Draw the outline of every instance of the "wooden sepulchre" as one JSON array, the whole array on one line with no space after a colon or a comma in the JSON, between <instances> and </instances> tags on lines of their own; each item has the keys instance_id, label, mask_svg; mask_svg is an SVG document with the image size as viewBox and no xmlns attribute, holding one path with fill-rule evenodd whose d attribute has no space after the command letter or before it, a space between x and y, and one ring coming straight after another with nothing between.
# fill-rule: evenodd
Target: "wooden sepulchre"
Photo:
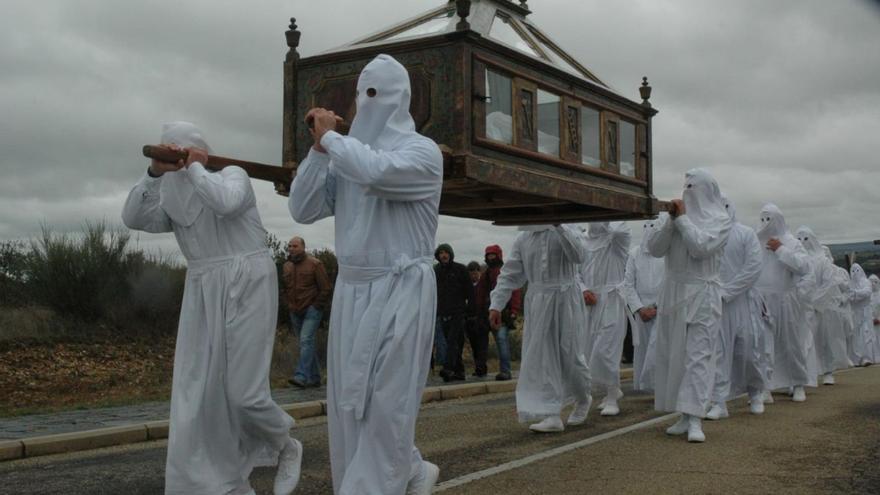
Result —
<instances>
[{"instance_id":1,"label":"wooden sepulchre","mask_svg":"<svg viewBox=\"0 0 880 495\"><path fill-rule=\"evenodd\" d=\"M310 108L324 106L350 122L354 119L357 77L365 65L381 52L398 59L410 72L412 91L411 109L418 131L440 144L444 154L444 179L440 214L487 220L500 225L642 219L655 216L663 205L652 195L651 120L656 113L648 101L651 90L645 77L640 88L641 103L624 98L558 46L526 17L531 13L525 1L491 0L454 0L407 21L318 55L301 59L297 51L301 35L293 18L286 37L289 48L284 65L283 166L294 170L311 145L311 137L303 119ZM287 195L290 184L276 181L276 191Z\"/></svg>"}]
</instances>

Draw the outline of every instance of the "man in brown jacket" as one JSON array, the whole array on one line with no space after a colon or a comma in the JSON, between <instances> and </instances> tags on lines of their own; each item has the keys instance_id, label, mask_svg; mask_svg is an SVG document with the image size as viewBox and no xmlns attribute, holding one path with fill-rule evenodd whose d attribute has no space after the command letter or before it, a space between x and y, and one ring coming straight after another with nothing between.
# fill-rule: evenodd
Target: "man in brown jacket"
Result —
<instances>
[{"instance_id":1,"label":"man in brown jacket","mask_svg":"<svg viewBox=\"0 0 880 495\"><path fill-rule=\"evenodd\" d=\"M321 261L305 252L305 241L299 237L293 237L288 244L288 259L283 266L284 292L289 311L291 328L299 336L300 358L293 377L288 381L293 385L300 388L311 387L319 387L321 383L320 366L316 352L315 337L323 315L323 311L331 297L332 287L324 267Z\"/></svg>"}]
</instances>

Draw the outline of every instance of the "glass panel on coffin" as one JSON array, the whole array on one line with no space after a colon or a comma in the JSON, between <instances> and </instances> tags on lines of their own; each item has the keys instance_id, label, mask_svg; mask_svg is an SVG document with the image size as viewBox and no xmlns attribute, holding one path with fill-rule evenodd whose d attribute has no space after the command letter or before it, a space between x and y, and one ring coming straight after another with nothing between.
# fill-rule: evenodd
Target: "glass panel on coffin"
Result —
<instances>
[{"instance_id":1,"label":"glass panel on coffin","mask_svg":"<svg viewBox=\"0 0 880 495\"><path fill-rule=\"evenodd\" d=\"M402 31L383 38L385 40L391 41L404 38L434 34L447 31L453 28L457 18L453 9L440 13Z\"/></svg>"},{"instance_id":2,"label":"glass panel on coffin","mask_svg":"<svg viewBox=\"0 0 880 495\"><path fill-rule=\"evenodd\" d=\"M621 120L619 124L620 140L620 173L625 176L635 177L636 150L635 149L635 126L627 121Z\"/></svg>"},{"instance_id":3,"label":"glass panel on coffin","mask_svg":"<svg viewBox=\"0 0 880 495\"><path fill-rule=\"evenodd\" d=\"M513 140L512 97L512 79L491 70L486 70L486 137L506 144L512 144Z\"/></svg>"},{"instance_id":4,"label":"glass panel on coffin","mask_svg":"<svg viewBox=\"0 0 880 495\"><path fill-rule=\"evenodd\" d=\"M559 112L560 102L560 96L542 90L538 90L538 148L539 152L549 154L558 157L560 149L559 124L560 116Z\"/></svg>"},{"instance_id":5,"label":"glass panel on coffin","mask_svg":"<svg viewBox=\"0 0 880 495\"><path fill-rule=\"evenodd\" d=\"M533 37L543 51L554 65L568 72L581 78L585 78L586 75L572 65L560 54L547 44L543 42L541 38L533 33Z\"/></svg>"},{"instance_id":6,"label":"glass panel on coffin","mask_svg":"<svg viewBox=\"0 0 880 495\"><path fill-rule=\"evenodd\" d=\"M597 167L601 166L600 149L600 112L589 107L582 107L581 112L582 162L584 164Z\"/></svg>"},{"instance_id":7,"label":"glass panel on coffin","mask_svg":"<svg viewBox=\"0 0 880 495\"><path fill-rule=\"evenodd\" d=\"M532 44L528 41L514 28L510 19L502 15L496 15L490 30L489 35L493 39L537 58L542 58L534 48Z\"/></svg>"}]
</instances>

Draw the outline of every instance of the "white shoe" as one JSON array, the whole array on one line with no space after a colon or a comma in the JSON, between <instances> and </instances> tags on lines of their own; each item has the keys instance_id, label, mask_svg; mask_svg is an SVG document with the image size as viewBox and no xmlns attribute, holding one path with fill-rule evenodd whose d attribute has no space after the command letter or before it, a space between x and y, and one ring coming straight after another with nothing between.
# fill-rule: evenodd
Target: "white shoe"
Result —
<instances>
[{"instance_id":1,"label":"white shoe","mask_svg":"<svg viewBox=\"0 0 880 495\"><path fill-rule=\"evenodd\" d=\"M689 418L687 434L688 434L688 442L697 443L701 443L705 441L706 437L702 430L702 423L701 418L694 416L690 416Z\"/></svg>"},{"instance_id":2,"label":"white shoe","mask_svg":"<svg viewBox=\"0 0 880 495\"><path fill-rule=\"evenodd\" d=\"M615 402L616 402L623 398L624 394L620 388L616 388L614 394L612 394L612 390L609 389L606 395L600 402L598 407L601 409L605 408L607 401L610 396L615 395L616 397Z\"/></svg>"},{"instance_id":3,"label":"white shoe","mask_svg":"<svg viewBox=\"0 0 880 495\"><path fill-rule=\"evenodd\" d=\"M600 413L601 416L614 416L619 415L620 411L618 403L616 399L608 398L605 403Z\"/></svg>"},{"instance_id":4,"label":"white shoe","mask_svg":"<svg viewBox=\"0 0 880 495\"><path fill-rule=\"evenodd\" d=\"M713 421L729 417L729 413L724 403L715 403L710 409L705 418Z\"/></svg>"},{"instance_id":5,"label":"white shoe","mask_svg":"<svg viewBox=\"0 0 880 495\"><path fill-rule=\"evenodd\" d=\"M792 396L792 402L804 402L806 399L805 391L803 386L794 387L794 389Z\"/></svg>"},{"instance_id":6,"label":"white shoe","mask_svg":"<svg viewBox=\"0 0 880 495\"><path fill-rule=\"evenodd\" d=\"M530 425L529 429L534 432L545 433L560 432L564 430L564 426L560 417L558 416L550 416L538 423Z\"/></svg>"},{"instance_id":7,"label":"white shoe","mask_svg":"<svg viewBox=\"0 0 880 495\"><path fill-rule=\"evenodd\" d=\"M834 385L835 381L834 377L832 373L828 373L824 375L823 376L823 382L822 380L823 385Z\"/></svg>"},{"instance_id":8,"label":"white shoe","mask_svg":"<svg viewBox=\"0 0 880 495\"><path fill-rule=\"evenodd\" d=\"M574 426L583 424L586 420L592 403L592 397L588 395L587 402L576 404L569 416L566 423L569 426Z\"/></svg>"},{"instance_id":9,"label":"white shoe","mask_svg":"<svg viewBox=\"0 0 880 495\"><path fill-rule=\"evenodd\" d=\"M290 439L291 441L284 448L279 455L278 466L274 483L274 495L290 495L297 486L301 473L302 451L302 444L298 441L294 439Z\"/></svg>"},{"instance_id":10,"label":"white shoe","mask_svg":"<svg viewBox=\"0 0 880 495\"><path fill-rule=\"evenodd\" d=\"M689 422L689 415L686 414L682 414L681 418L673 425L666 429L666 435L682 435L688 432Z\"/></svg>"},{"instance_id":11,"label":"white shoe","mask_svg":"<svg viewBox=\"0 0 880 495\"><path fill-rule=\"evenodd\" d=\"M763 394L763 400L764 404L773 404L774 402L773 395L772 397L772 392L769 390L765 390Z\"/></svg>"},{"instance_id":12,"label":"white shoe","mask_svg":"<svg viewBox=\"0 0 880 495\"><path fill-rule=\"evenodd\" d=\"M412 478L407 485L406 495L430 495L436 483L439 476L439 468L434 464L423 460L421 472Z\"/></svg>"},{"instance_id":13,"label":"white shoe","mask_svg":"<svg viewBox=\"0 0 880 495\"><path fill-rule=\"evenodd\" d=\"M758 415L763 414L765 409L764 407L763 394L756 394L750 398L750 413Z\"/></svg>"}]
</instances>

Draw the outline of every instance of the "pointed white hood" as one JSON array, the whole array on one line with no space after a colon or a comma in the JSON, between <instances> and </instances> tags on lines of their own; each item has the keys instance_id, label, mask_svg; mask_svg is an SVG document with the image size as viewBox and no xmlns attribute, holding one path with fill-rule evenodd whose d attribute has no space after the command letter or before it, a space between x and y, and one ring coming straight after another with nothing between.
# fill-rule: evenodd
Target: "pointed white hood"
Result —
<instances>
[{"instance_id":1,"label":"pointed white hood","mask_svg":"<svg viewBox=\"0 0 880 495\"><path fill-rule=\"evenodd\" d=\"M720 189L715 179L705 169L695 168L685 173L685 184L682 197L685 204L686 215L697 227L713 227L721 223L728 223L730 218L722 200Z\"/></svg>"},{"instance_id":2,"label":"pointed white hood","mask_svg":"<svg viewBox=\"0 0 880 495\"><path fill-rule=\"evenodd\" d=\"M414 121L410 113L411 90L409 74L401 64L389 55L381 54L371 61L362 71L358 80L356 101L357 111L352 123L349 135L375 150L389 151L394 149L407 139L417 135Z\"/></svg>"},{"instance_id":3,"label":"pointed white hood","mask_svg":"<svg viewBox=\"0 0 880 495\"><path fill-rule=\"evenodd\" d=\"M814 232L808 226L800 226L796 232L796 236L811 257L821 258L825 259L825 253L824 246L819 241Z\"/></svg>"},{"instance_id":4,"label":"pointed white hood","mask_svg":"<svg viewBox=\"0 0 880 495\"><path fill-rule=\"evenodd\" d=\"M769 203L762 208L760 215L760 225L757 231L758 238L763 245L771 238L778 238L780 239L789 233L784 217L780 209L775 204Z\"/></svg>"},{"instance_id":5,"label":"pointed white hood","mask_svg":"<svg viewBox=\"0 0 880 495\"><path fill-rule=\"evenodd\" d=\"M194 188L187 175L185 170L163 173L160 189L160 206L176 224L186 227L192 225L201 213L204 205L201 200L195 193ZM165 144L174 144L182 148L194 147L206 150L210 153L211 149L204 138L202 131L190 122L179 121L163 124L160 143Z\"/></svg>"},{"instance_id":6,"label":"pointed white hood","mask_svg":"<svg viewBox=\"0 0 880 495\"><path fill-rule=\"evenodd\" d=\"M723 202L726 210L731 219L735 222L737 222L736 213L736 208L735 203L730 200L726 195L722 193L721 196Z\"/></svg>"}]
</instances>

